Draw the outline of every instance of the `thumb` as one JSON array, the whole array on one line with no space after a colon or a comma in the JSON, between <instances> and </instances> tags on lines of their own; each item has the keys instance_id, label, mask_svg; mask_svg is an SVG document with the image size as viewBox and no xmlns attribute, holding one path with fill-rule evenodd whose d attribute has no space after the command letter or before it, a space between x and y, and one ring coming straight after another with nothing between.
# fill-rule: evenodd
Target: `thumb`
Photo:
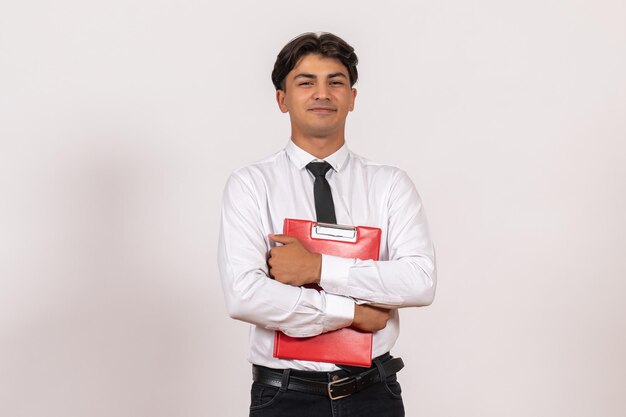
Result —
<instances>
[{"instance_id":1,"label":"thumb","mask_svg":"<svg viewBox=\"0 0 626 417\"><path fill-rule=\"evenodd\" d=\"M269 234L268 236L271 241L283 244L294 243L292 242L297 241L297 238L282 234Z\"/></svg>"}]
</instances>

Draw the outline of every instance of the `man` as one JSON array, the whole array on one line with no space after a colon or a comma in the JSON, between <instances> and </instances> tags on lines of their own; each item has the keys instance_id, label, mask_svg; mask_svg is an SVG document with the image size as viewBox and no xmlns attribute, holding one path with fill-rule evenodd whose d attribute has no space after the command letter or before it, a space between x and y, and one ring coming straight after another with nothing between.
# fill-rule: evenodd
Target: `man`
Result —
<instances>
[{"instance_id":1,"label":"man","mask_svg":"<svg viewBox=\"0 0 626 417\"><path fill-rule=\"evenodd\" d=\"M397 168L372 162L350 152L345 142L345 124L348 113L353 110L357 92L353 87L358 77L355 50L343 40L329 33L306 33L289 42L278 55L272 75L279 109L291 118L291 139L283 150L263 160L235 171L228 180L224 193L218 258L227 308L231 317L251 324L249 361L254 365L250 416L404 416L404 409L396 373L403 366L401 360L388 354L399 334L398 308L430 305L433 299L436 285L435 258L420 197L408 176ZM278 330L292 337L307 337L347 327L373 332L373 364L371 368L346 367L328 363L273 358L274 333ZM305 249L298 239L281 234L284 218L316 220L346 225L374 226L382 229L380 261L351 259L313 253ZM339 398L331 392L339 380L347 396ZM317 284L323 289L304 288L304 284Z\"/></svg>"}]
</instances>

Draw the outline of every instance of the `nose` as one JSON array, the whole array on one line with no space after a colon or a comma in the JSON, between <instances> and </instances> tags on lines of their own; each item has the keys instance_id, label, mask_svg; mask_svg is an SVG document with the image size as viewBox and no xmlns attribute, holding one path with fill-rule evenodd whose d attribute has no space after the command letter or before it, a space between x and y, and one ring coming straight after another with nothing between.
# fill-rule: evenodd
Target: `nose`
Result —
<instances>
[{"instance_id":1,"label":"nose","mask_svg":"<svg viewBox=\"0 0 626 417\"><path fill-rule=\"evenodd\" d=\"M315 91L315 97L313 97L317 100L325 100L329 99L329 92L328 87L327 85L323 83L319 83Z\"/></svg>"}]
</instances>

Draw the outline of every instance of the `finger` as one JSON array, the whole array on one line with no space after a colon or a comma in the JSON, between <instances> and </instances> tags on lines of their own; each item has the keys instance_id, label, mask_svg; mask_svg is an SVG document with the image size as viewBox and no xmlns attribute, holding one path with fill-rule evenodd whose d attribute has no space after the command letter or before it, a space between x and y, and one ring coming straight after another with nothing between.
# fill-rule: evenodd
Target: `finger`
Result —
<instances>
[{"instance_id":1,"label":"finger","mask_svg":"<svg viewBox=\"0 0 626 417\"><path fill-rule=\"evenodd\" d=\"M277 256L284 250L283 247L284 246L275 246L277 247L273 247L269 252L269 255L268 260Z\"/></svg>"},{"instance_id":2,"label":"finger","mask_svg":"<svg viewBox=\"0 0 626 417\"><path fill-rule=\"evenodd\" d=\"M270 240L274 241L275 242L284 244L293 243L293 242L298 240L297 238L282 234L269 234L268 236Z\"/></svg>"}]
</instances>

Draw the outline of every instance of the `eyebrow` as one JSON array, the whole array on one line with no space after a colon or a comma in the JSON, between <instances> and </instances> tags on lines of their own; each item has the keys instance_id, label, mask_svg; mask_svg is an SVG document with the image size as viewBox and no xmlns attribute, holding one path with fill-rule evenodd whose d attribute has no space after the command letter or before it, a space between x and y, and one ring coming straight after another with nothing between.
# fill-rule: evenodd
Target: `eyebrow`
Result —
<instances>
[{"instance_id":1,"label":"eyebrow","mask_svg":"<svg viewBox=\"0 0 626 417\"><path fill-rule=\"evenodd\" d=\"M294 80L299 78L316 79L317 79L317 76L313 74L307 73L299 73L301 74L297 74L294 78ZM347 78L345 74L341 72L334 72L336 73L331 73L326 76L326 78L335 78L340 77Z\"/></svg>"}]
</instances>

